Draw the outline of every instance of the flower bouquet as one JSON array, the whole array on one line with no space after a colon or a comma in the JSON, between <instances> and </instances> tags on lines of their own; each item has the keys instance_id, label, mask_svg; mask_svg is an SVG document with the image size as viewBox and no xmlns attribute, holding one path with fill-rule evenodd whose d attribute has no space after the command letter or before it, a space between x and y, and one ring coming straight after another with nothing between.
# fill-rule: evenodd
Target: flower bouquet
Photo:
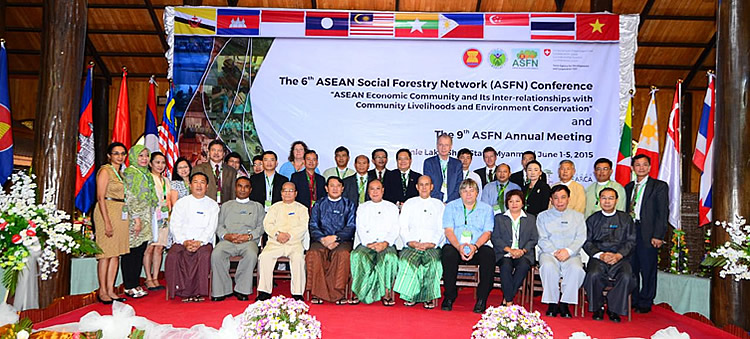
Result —
<instances>
[{"instance_id":1,"label":"flower bouquet","mask_svg":"<svg viewBox=\"0 0 750 339\"><path fill-rule=\"evenodd\" d=\"M532 339L540 338L549 339L553 338L553 333L549 326L542 320L538 312L529 313L526 309L520 306L515 305L507 307L503 306L495 307L489 307L484 313L478 323L474 325L471 339L492 338L507 338Z\"/></svg>"},{"instance_id":2,"label":"flower bouquet","mask_svg":"<svg viewBox=\"0 0 750 339\"><path fill-rule=\"evenodd\" d=\"M730 236L731 240L720 246L713 251L709 252L701 264L706 266L717 267L721 266L720 277L724 278L728 275L733 275L735 281L746 280L750 280L750 225L746 225L745 218L735 213L735 221L731 222L722 222L716 221L716 225L722 226Z\"/></svg>"},{"instance_id":3,"label":"flower bouquet","mask_svg":"<svg viewBox=\"0 0 750 339\"><path fill-rule=\"evenodd\" d=\"M41 252L38 262L40 275L42 280L48 280L57 269L59 263L57 258L56 251L77 255L101 253L101 250L95 242L83 234L80 225L71 224L69 215L63 211L57 209L53 203L36 204L36 185L33 180L34 176L30 176L22 172L12 174L12 185L8 194L0 189L0 265L4 270L2 282L10 294L14 293L17 284L19 273L27 266L31 252ZM45 201L52 201L52 192L48 192Z\"/></svg>"},{"instance_id":4,"label":"flower bouquet","mask_svg":"<svg viewBox=\"0 0 750 339\"><path fill-rule=\"evenodd\" d=\"M238 330L239 338L256 338L260 339L269 338L287 339L292 338L321 338L320 322L307 313L310 308L303 302L281 296L277 296L270 299L253 303L240 315L235 318L238 323Z\"/></svg>"}]
</instances>

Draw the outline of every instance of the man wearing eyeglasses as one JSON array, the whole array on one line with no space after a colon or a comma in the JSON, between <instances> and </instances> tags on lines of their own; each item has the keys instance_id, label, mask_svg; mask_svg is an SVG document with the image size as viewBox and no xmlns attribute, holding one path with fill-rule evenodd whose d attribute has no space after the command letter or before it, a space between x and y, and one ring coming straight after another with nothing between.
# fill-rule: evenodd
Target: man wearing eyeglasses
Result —
<instances>
[{"instance_id":1,"label":"man wearing eyeglasses","mask_svg":"<svg viewBox=\"0 0 750 339\"><path fill-rule=\"evenodd\" d=\"M604 158L600 158L595 161L594 167L596 182L588 186L586 190L586 204L584 216L587 218L594 213L601 210L599 194L603 189L608 187L614 189L621 198L626 196L624 188L618 183L616 181L610 180L612 173L612 162L608 159ZM619 199L615 207L616 210L626 212L626 203L625 199Z\"/></svg>"}]
</instances>

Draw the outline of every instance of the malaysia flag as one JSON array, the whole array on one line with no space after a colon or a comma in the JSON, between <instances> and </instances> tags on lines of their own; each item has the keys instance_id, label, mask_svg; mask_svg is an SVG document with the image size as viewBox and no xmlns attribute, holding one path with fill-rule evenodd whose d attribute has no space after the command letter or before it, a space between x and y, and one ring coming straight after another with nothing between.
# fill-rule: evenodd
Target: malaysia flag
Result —
<instances>
[{"instance_id":1,"label":"malaysia flag","mask_svg":"<svg viewBox=\"0 0 750 339\"><path fill-rule=\"evenodd\" d=\"M219 8L217 11L217 28L216 35L249 36L247 35L255 36L259 35L260 15L260 10L248 9L229 9Z\"/></svg>"},{"instance_id":2,"label":"malaysia flag","mask_svg":"<svg viewBox=\"0 0 750 339\"><path fill-rule=\"evenodd\" d=\"M364 36L387 37L393 37L395 28L395 14L391 13L372 13L355 12L351 13L349 33L350 36Z\"/></svg>"},{"instance_id":3,"label":"malaysia flag","mask_svg":"<svg viewBox=\"0 0 750 339\"><path fill-rule=\"evenodd\" d=\"M438 29L440 38L448 38L463 39L467 38L472 39L482 39L484 31L484 18L483 14L471 13L452 13L450 14L440 14Z\"/></svg>"},{"instance_id":4,"label":"malaysia flag","mask_svg":"<svg viewBox=\"0 0 750 339\"><path fill-rule=\"evenodd\" d=\"M548 14L530 14L530 20L531 40L574 40L576 36L576 21L575 14Z\"/></svg>"},{"instance_id":5,"label":"malaysia flag","mask_svg":"<svg viewBox=\"0 0 750 339\"><path fill-rule=\"evenodd\" d=\"M349 12L318 12L308 11L306 14L306 23L305 36L335 36L344 37L348 36L349 26Z\"/></svg>"}]
</instances>

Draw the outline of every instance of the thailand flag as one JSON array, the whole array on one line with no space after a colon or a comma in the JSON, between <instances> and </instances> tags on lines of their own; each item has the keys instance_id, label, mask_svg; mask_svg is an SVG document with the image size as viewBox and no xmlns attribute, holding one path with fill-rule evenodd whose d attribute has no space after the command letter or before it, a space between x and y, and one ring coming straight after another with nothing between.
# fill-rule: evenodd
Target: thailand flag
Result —
<instances>
[{"instance_id":1,"label":"thailand flag","mask_svg":"<svg viewBox=\"0 0 750 339\"><path fill-rule=\"evenodd\" d=\"M154 77L152 76L149 81L149 90L147 98L147 102L145 118L144 139L144 146L152 152L154 152L159 149L156 111L155 87L156 83Z\"/></svg>"},{"instance_id":2,"label":"thailand flag","mask_svg":"<svg viewBox=\"0 0 750 339\"><path fill-rule=\"evenodd\" d=\"M86 79L82 94L81 107L79 114L78 135L76 169L75 207L86 214L96 200L96 182L94 173L95 169L95 152L92 113L92 88L93 64L89 65Z\"/></svg>"},{"instance_id":3,"label":"thailand flag","mask_svg":"<svg viewBox=\"0 0 750 339\"><path fill-rule=\"evenodd\" d=\"M13 168L13 151L12 124L10 108L7 52L5 46L4 41L0 41L0 185L4 184L12 172Z\"/></svg>"},{"instance_id":4,"label":"thailand flag","mask_svg":"<svg viewBox=\"0 0 750 339\"><path fill-rule=\"evenodd\" d=\"M574 40L576 36L576 21L575 14L530 14L530 20L531 40Z\"/></svg>"},{"instance_id":5,"label":"thailand flag","mask_svg":"<svg viewBox=\"0 0 750 339\"><path fill-rule=\"evenodd\" d=\"M217 11L217 35L244 36L256 36L259 34L260 14L260 10L246 9L233 9L219 8Z\"/></svg>"},{"instance_id":6,"label":"thailand flag","mask_svg":"<svg viewBox=\"0 0 750 339\"><path fill-rule=\"evenodd\" d=\"M699 127L696 139L696 145L693 158L693 162L702 173L700 182L699 197L699 225L705 225L711 222L712 218L712 181L714 145L715 93L715 75L709 72L709 82L705 98Z\"/></svg>"}]
</instances>

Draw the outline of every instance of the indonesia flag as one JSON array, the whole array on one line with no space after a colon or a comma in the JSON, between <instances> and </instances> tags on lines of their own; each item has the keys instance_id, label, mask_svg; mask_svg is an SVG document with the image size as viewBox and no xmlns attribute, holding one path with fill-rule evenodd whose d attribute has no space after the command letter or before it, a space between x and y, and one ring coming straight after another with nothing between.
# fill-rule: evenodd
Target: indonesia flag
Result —
<instances>
[{"instance_id":1,"label":"indonesia flag","mask_svg":"<svg viewBox=\"0 0 750 339\"><path fill-rule=\"evenodd\" d=\"M260 25L260 35L268 37L305 37L305 11L291 10L264 10L261 11Z\"/></svg>"},{"instance_id":2,"label":"indonesia flag","mask_svg":"<svg viewBox=\"0 0 750 339\"><path fill-rule=\"evenodd\" d=\"M669 214L668 219L670 224L676 229L681 229L680 219L681 211L681 167L680 144L680 108L681 86L682 81L680 80L677 85L674 96L672 110L669 117L669 122L663 159L660 167L658 179L667 183L669 188Z\"/></svg>"},{"instance_id":3,"label":"indonesia flag","mask_svg":"<svg viewBox=\"0 0 750 339\"><path fill-rule=\"evenodd\" d=\"M156 110L155 87L157 85L153 76L149 79L149 88L147 98L147 103L145 117L144 140L144 146L152 152L154 152L159 149Z\"/></svg>"},{"instance_id":4,"label":"indonesia flag","mask_svg":"<svg viewBox=\"0 0 750 339\"><path fill-rule=\"evenodd\" d=\"M700 123L696 140L696 146L693 159L693 163L702 171L699 193L699 225L705 225L711 222L712 218L712 181L714 145L713 146L714 134L715 102L715 75L709 72L709 82L704 102Z\"/></svg>"},{"instance_id":5,"label":"indonesia flag","mask_svg":"<svg viewBox=\"0 0 750 339\"><path fill-rule=\"evenodd\" d=\"M653 178L657 178L659 169L659 142L657 114L657 109L655 99L655 94L658 90L654 87L651 91L651 97L645 118L641 130L638 147L634 155L644 154L650 158L651 168L649 175Z\"/></svg>"},{"instance_id":6,"label":"indonesia flag","mask_svg":"<svg viewBox=\"0 0 750 339\"><path fill-rule=\"evenodd\" d=\"M96 200L96 183L95 176L93 175L95 167L95 153L92 112L92 89L93 63L89 65L86 79L83 91L79 115L76 172L75 206L85 214L90 208Z\"/></svg>"}]
</instances>

